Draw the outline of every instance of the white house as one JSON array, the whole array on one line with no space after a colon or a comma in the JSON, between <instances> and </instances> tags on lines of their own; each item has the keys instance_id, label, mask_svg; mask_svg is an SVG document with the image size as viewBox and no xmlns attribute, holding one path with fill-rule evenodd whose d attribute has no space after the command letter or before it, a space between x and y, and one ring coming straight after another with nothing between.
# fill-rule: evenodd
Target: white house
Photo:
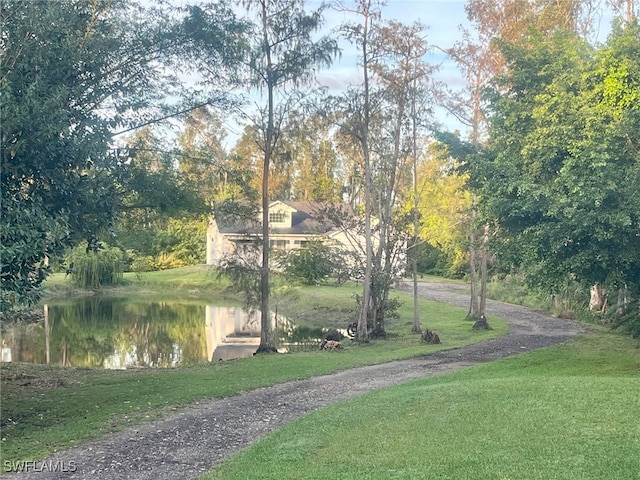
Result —
<instances>
[{"instance_id":1,"label":"white house","mask_svg":"<svg viewBox=\"0 0 640 480\"><path fill-rule=\"evenodd\" d=\"M332 204L297 201L284 201L276 200L269 205L270 242L271 248L287 250L301 247L310 241L331 240L349 248L355 250L364 245L364 239L340 226L339 222L331 221L326 213L328 209L344 218L353 217L353 212L350 206L344 203ZM225 256L236 254L247 255L250 251L256 256L255 250L246 247L262 236L262 211L259 211L257 217L240 221L227 215L212 215L207 232L207 265L219 265Z\"/></svg>"}]
</instances>

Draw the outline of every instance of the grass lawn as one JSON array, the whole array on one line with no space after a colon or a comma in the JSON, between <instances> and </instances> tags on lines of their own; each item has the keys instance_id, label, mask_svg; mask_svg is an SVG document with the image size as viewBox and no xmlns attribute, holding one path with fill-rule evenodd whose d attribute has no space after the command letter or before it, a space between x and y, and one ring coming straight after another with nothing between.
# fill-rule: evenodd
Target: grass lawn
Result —
<instances>
[{"instance_id":1,"label":"grass lawn","mask_svg":"<svg viewBox=\"0 0 640 480\"><path fill-rule=\"evenodd\" d=\"M149 370L112 371L17 364L2 365L1 409L2 433L1 455L2 461L36 460L52 452L73 446L84 440L146 420L205 398L227 396L258 387L333 372L341 369L405 358L476 342L506 333L507 325L501 319L489 318L494 331L476 332L471 330L472 323L464 319L466 310L452 306L421 300L420 305L424 326L436 331L443 343L437 346L426 346L420 343L419 336L409 334L412 322L411 296L398 295L405 302L399 311L400 317L389 322L389 332L396 334L387 340L377 340L363 346L347 345L340 355L331 355L317 350L281 355L263 355L245 359L164 370ZM330 326L345 326L344 317L354 303L353 295L361 290L357 285L348 285L341 287L301 287L282 289L273 297L282 314L299 321ZM174 295L190 295L202 298L220 295L221 285L204 267L193 267L182 271L154 272L141 277L129 276L127 286L108 290L112 294L144 295L148 297L170 291ZM62 275L55 275L47 287L57 295L73 293Z\"/></svg>"},{"instance_id":2,"label":"grass lawn","mask_svg":"<svg viewBox=\"0 0 640 480\"><path fill-rule=\"evenodd\" d=\"M210 471L203 479L416 479L545 479L638 480L640 476L640 350L630 337L605 332L583 336L561 345L453 373L385 389L314 412L284 427Z\"/></svg>"}]
</instances>

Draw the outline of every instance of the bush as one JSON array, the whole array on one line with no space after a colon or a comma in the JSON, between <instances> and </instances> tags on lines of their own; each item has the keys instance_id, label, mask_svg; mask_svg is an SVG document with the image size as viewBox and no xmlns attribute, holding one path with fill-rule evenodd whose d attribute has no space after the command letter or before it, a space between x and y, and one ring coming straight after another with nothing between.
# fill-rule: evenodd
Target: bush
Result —
<instances>
[{"instance_id":1,"label":"bush","mask_svg":"<svg viewBox=\"0 0 640 480\"><path fill-rule=\"evenodd\" d=\"M332 249L321 242L309 242L308 244L298 249L291 250L286 252L279 252L276 259L277 263L283 271L286 276L297 279L308 285L317 285L325 281L328 277L334 273L336 263L333 258L333 254Z\"/></svg>"},{"instance_id":2,"label":"bush","mask_svg":"<svg viewBox=\"0 0 640 480\"><path fill-rule=\"evenodd\" d=\"M123 260L124 256L122 250L116 247L111 247L101 244L96 251L88 248L87 242L84 242L72 250L68 258L69 270L73 283L80 288L98 288L105 285L113 285L121 282L123 277Z\"/></svg>"},{"instance_id":3,"label":"bush","mask_svg":"<svg viewBox=\"0 0 640 480\"><path fill-rule=\"evenodd\" d=\"M158 269L154 266L153 257L149 256L138 256L132 261L130 268L132 272L148 272L157 270Z\"/></svg>"}]
</instances>

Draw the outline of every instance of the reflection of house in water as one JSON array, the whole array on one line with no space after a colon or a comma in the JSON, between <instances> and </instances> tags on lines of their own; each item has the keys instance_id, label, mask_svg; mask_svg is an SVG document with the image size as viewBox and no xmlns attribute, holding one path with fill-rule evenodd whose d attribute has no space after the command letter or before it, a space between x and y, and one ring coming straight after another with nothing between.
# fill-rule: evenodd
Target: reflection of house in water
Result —
<instances>
[{"instance_id":1,"label":"reflection of house in water","mask_svg":"<svg viewBox=\"0 0 640 480\"><path fill-rule=\"evenodd\" d=\"M103 360L103 368L108 369L124 369L134 367L174 367L178 365L182 358L182 352L179 345L174 343L171 352L157 352L152 355L147 350L139 351L137 345L133 344L129 346L128 350L124 350L118 347L114 348L114 352Z\"/></svg>"},{"instance_id":2,"label":"reflection of house in water","mask_svg":"<svg viewBox=\"0 0 640 480\"><path fill-rule=\"evenodd\" d=\"M7 346L6 347L3 343L1 350L1 362L5 362L8 363L12 362L12 351L11 347Z\"/></svg>"},{"instance_id":3,"label":"reflection of house in water","mask_svg":"<svg viewBox=\"0 0 640 480\"><path fill-rule=\"evenodd\" d=\"M206 305L205 332L208 358L213 361L247 357L252 356L256 351L260 343L260 312L249 313L240 308L230 307L221 307Z\"/></svg>"}]
</instances>

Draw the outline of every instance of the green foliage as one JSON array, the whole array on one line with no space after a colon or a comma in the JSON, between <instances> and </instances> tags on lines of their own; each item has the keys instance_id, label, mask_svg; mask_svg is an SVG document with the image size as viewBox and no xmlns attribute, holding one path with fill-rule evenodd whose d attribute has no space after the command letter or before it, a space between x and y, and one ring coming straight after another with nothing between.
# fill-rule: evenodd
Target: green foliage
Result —
<instances>
[{"instance_id":1,"label":"green foliage","mask_svg":"<svg viewBox=\"0 0 640 480\"><path fill-rule=\"evenodd\" d=\"M2 164L0 215L4 224L14 225L3 232L2 271L3 303L28 303L36 300L37 287L47 272L40 267L45 258L63 254L65 245L96 236L112 223L120 197L115 184L128 165L119 161L111 152L113 129L126 127L137 121L158 98L157 87L163 85L163 93L172 92L171 84L164 82L170 71L163 68L159 50L167 54L171 50L164 16L152 15L132 1L86 2L73 0L14 2L2 2L2 47L0 57L0 85L2 129L0 152Z\"/></svg>"},{"instance_id":2,"label":"green foliage","mask_svg":"<svg viewBox=\"0 0 640 480\"><path fill-rule=\"evenodd\" d=\"M206 239L207 219L205 216L196 218L171 218L167 223L167 229L159 234L157 240L158 250L167 254L175 259L175 264L172 268L205 263L205 247Z\"/></svg>"},{"instance_id":3,"label":"green foliage","mask_svg":"<svg viewBox=\"0 0 640 480\"><path fill-rule=\"evenodd\" d=\"M530 285L522 272L503 275L496 275L487 284L488 297L494 300L521 305L539 310L546 311L560 318L567 318L591 321L591 317L587 311L589 299L588 294L589 289L575 280L569 278L551 293L542 288Z\"/></svg>"},{"instance_id":4,"label":"green foliage","mask_svg":"<svg viewBox=\"0 0 640 480\"><path fill-rule=\"evenodd\" d=\"M466 258L458 258L454 252L437 248L426 242L421 242L414 248L418 256L417 261L418 273L440 276L448 278L462 278L468 269Z\"/></svg>"},{"instance_id":5,"label":"green foliage","mask_svg":"<svg viewBox=\"0 0 640 480\"><path fill-rule=\"evenodd\" d=\"M19 310L21 305L29 306L39 299L40 287L48 272L44 256L48 253L56 253L62 251L62 243L67 234L63 217L52 223L48 223L51 218L43 207L31 199L3 195L1 206L2 212L0 226L0 254L1 272L0 311L7 316L13 310Z\"/></svg>"},{"instance_id":6,"label":"green foliage","mask_svg":"<svg viewBox=\"0 0 640 480\"><path fill-rule=\"evenodd\" d=\"M156 221L149 225L139 225L134 229L135 221L122 222L119 226L117 232L118 245L132 257L130 269L135 272L158 270L163 270L205 263L206 233L208 219L205 215L196 217L171 217L162 219L158 216Z\"/></svg>"},{"instance_id":7,"label":"green foliage","mask_svg":"<svg viewBox=\"0 0 640 480\"><path fill-rule=\"evenodd\" d=\"M167 118L166 99L185 98L182 84L175 74L177 63L186 59L192 67L199 42L205 38L209 62L200 58L197 64L206 63L207 71L217 77L224 67L236 66L243 44L236 36L242 32L231 9L219 3L211 7L209 20L217 22L213 32L204 32L201 25L202 11L193 6L175 16L167 2L140 2L125 0L87 2L75 0L37 0L25 2L12 0L2 2L2 48L0 54L0 84L2 131L0 158L2 165L0 214L5 222L17 222L21 226L3 231L2 260L3 304L36 301L38 285L47 272L40 267L46 256L61 256L65 248L84 239L97 239L122 211L143 215L155 210L166 213L206 211L206 204L176 171L175 162L145 128L125 147L113 150L113 136ZM192 254L173 252L177 265L193 261ZM225 96L206 92L206 104L222 102ZM189 95L189 107L193 106L194 95Z\"/></svg>"},{"instance_id":8,"label":"green foliage","mask_svg":"<svg viewBox=\"0 0 640 480\"><path fill-rule=\"evenodd\" d=\"M340 261L331 247L320 241L312 241L298 249L294 249L283 252L276 252L275 259L276 264L283 270L284 274L291 278L299 280L308 285L317 285L326 282L331 275L336 271L336 266Z\"/></svg>"},{"instance_id":9,"label":"green foliage","mask_svg":"<svg viewBox=\"0 0 640 480\"><path fill-rule=\"evenodd\" d=\"M106 285L112 285L120 283L123 277L123 251L116 247L102 246L96 251L89 249L86 242L76 247L69 255L68 260L71 271L71 277L74 284L78 287L96 289Z\"/></svg>"},{"instance_id":10,"label":"green foliage","mask_svg":"<svg viewBox=\"0 0 640 480\"><path fill-rule=\"evenodd\" d=\"M223 276L232 282L228 289L232 294L242 295L245 308L249 311L254 311L260 307L262 298L261 293L261 272L259 267L256 262L249 261L245 258L239 255L234 255L224 258L219 267L219 276Z\"/></svg>"},{"instance_id":11,"label":"green foliage","mask_svg":"<svg viewBox=\"0 0 640 480\"><path fill-rule=\"evenodd\" d=\"M524 49L505 44L504 51L511 72L492 96L493 115L488 154L481 168L472 173L481 186L483 207L488 219L496 221L498 235L493 241L493 246L503 266L523 268L530 284L552 293L560 292L569 277L585 286L599 283L615 289L625 285L637 296L640 292L640 198L637 194L640 183L640 150L633 140L640 128L640 103L637 98L640 87L640 29L636 21L614 29L606 45L595 51L571 35L559 34L543 39L536 39Z\"/></svg>"}]
</instances>

